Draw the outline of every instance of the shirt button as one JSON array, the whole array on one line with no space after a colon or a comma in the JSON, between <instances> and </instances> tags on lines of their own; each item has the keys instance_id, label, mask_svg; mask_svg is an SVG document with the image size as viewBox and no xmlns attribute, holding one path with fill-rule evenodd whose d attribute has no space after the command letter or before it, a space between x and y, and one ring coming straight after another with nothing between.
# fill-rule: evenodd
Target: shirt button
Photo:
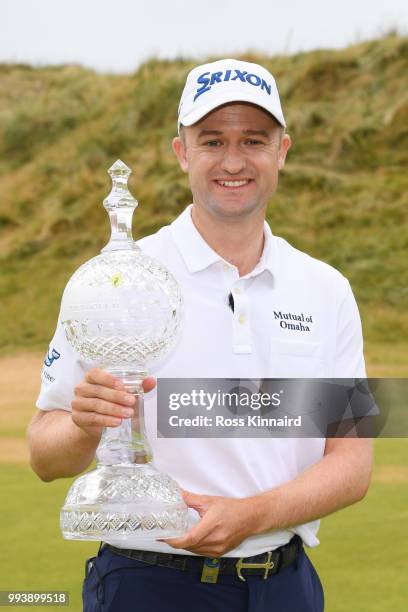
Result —
<instances>
[{"instance_id":1,"label":"shirt button","mask_svg":"<svg viewBox=\"0 0 408 612\"><path fill-rule=\"evenodd\" d=\"M238 295L242 292L241 291L239 287L235 287L237 288L234 288L234 293Z\"/></svg>"},{"instance_id":2,"label":"shirt button","mask_svg":"<svg viewBox=\"0 0 408 612\"><path fill-rule=\"evenodd\" d=\"M223 268L224 266L224 270L229 270L230 268L230 266L228 264L224 263Z\"/></svg>"},{"instance_id":3,"label":"shirt button","mask_svg":"<svg viewBox=\"0 0 408 612\"><path fill-rule=\"evenodd\" d=\"M239 318L239 322L242 326L243 325L246 323L246 319L245 315L240 315Z\"/></svg>"}]
</instances>

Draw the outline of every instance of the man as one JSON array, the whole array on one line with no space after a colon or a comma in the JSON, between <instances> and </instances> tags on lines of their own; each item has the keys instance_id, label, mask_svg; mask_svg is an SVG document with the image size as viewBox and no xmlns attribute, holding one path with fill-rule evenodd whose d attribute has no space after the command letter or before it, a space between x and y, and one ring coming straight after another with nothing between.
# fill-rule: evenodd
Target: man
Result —
<instances>
[{"instance_id":1,"label":"man","mask_svg":"<svg viewBox=\"0 0 408 612\"><path fill-rule=\"evenodd\" d=\"M168 377L272 378L277 377L365 377L360 319L348 281L338 271L294 249L285 241L274 236L265 221L266 207L276 189L290 143L274 78L260 65L228 59L195 68L188 76L179 109L179 136L173 140L173 148L182 170L188 173L194 202L169 226L138 242L144 251L164 262L182 286L186 307L186 324L178 348L154 375ZM146 425L158 468L171 474L183 488L186 503L200 515L200 520L182 537L146 545L144 551L117 549L105 544L89 565L84 587L84 610L152 610L241 612L286 611L302 612L323 610L323 589L302 545L316 546L319 518L362 499L368 488L373 454L369 439L157 439L155 398L152 392L146 404ZM61 357L52 362L52 376L45 376L37 405L39 409L29 428L32 467L43 480L75 475L87 468L94 456L103 426L113 427L132 413L134 401L110 374L78 361L58 325L51 345ZM205 571L214 564L215 584L209 583ZM153 390L155 381L151 377L144 382L145 391ZM309 323L295 326L297 317ZM262 567L245 568L251 561Z\"/></svg>"}]
</instances>

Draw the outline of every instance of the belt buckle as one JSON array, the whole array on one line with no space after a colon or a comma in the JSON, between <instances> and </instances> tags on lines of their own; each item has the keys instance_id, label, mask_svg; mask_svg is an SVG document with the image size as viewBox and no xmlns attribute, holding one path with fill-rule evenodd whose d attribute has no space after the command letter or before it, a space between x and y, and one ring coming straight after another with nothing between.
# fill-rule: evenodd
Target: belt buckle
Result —
<instances>
[{"instance_id":1,"label":"belt buckle","mask_svg":"<svg viewBox=\"0 0 408 612\"><path fill-rule=\"evenodd\" d=\"M236 562L237 574L242 581L246 581L246 578L242 575L241 570L244 569L265 569L265 573L262 579L266 579L268 576L268 571L272 570L276 564L271 560L272 556L272 552L268 552L267 560L263 563L245 563L244 560L246 558L241 558Z\"/></svg>"}]
</instances>

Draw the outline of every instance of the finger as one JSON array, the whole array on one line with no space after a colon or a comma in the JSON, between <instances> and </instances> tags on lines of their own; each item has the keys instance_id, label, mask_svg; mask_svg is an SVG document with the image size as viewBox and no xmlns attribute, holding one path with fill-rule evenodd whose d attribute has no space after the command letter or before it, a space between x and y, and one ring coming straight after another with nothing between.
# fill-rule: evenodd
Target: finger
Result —
<instances>
[{"instance_id":1,"label":"finger","mask_svg":"<svg viewBox=\"0 0 408 612\"><path fill-rule=\"evenodd\" d=\"M172 543L173 538L168 540L156 540L159 541L164 542L176 549L180 550L181 549L187 550L196 554L209 557L219 557L223 555L227 550L224 546L217 544L213 542L205 541L201 543L191 545L187 542L180 546L172 545L177 543L176 542Z\"/></svg>"},{"instance_id":2,"label":"finger","mask_svg":"<svg viewBox=\"0 0 408 612\"><path fill-rule=\"evenodd\" d=\"M191 542L189 538L185 537L179 537L181 538L160 539L157 541L162 542L163 542L176 549L181 549L190 550L194 545L195 544Z\"/></svg>"},{"instance_id":3,"label":"finger","mask_svg":"<svg viewBox=\"0 0 408 612\"><path fill-rule=\"evenodd\" d=\"M148 377L143 380L143 388L146 393L150 391L156 387L156 379L153 377Z\"/></svg>"},{"instance_id":4,"label":"finger","mask_svg":"<svg viewBox=\"0 0 408 612\"><path fill-rule=\"evenodd\" d=\"M187 506L196 510L199 512L200 516L208 509L209 504L211 500L211 496L202 495L193 493L189 491L181 490L183 499Z\"/></svg>"},{"instance_id":5,"label":"finger","mask_svg":"<svg viewBox=\"0 0 408 612\"><path fill-rule=\"evenodd\" d=\"M186 533L179 537L170 538L164 539L159 539L158 541L164 542L173 547L174 548L187 548L196 544L197 543L191 535L194 528L192 528Z\"/></svg>"},{"instance_id":6,"label":"finger","mask_svg":"<svg viewBox=\"0 0 408 612\"><path fill-rule=\"evenodd\" d=\"M122 423L122 419L93 412L72 412L72 418L73 422L80 428L109 427L118 427Z\"/></svg>"},{"instance_id":7,"label":"finger","mask_svg":"<svg viewBox=\"0 0 408 612\"><path fill-rule=\"evenodd\" d=\"M190 547L197 547L201 542L206 539L211 531L211 526L206 524L204 520L201 520L185 534L177 538L173 538L162 540L171 546L175 548L179 548L190 549Z\"/></svg>"},{"instance_id":8,"label":"finger","mask_svg":"<svg viewBox=\"0 0 408 612\"><path fill-rule=\"evenodd\" d=\"M179 487L181 492L184 498L184 495L188 495L193 494L193 492L188 490L181 487Z\"/></svg>"},{"instance_id":9,"label":"finger","mask_svg":"<svg viewBox=\"0 0 408 612\"><path fill-rule=\"evenodd\" d=\"M124 390L125 386L121 380L105 370L98 368L93 368L88 371L85 377L85 381L88 383L101 385L107 387L114 389Z\"/></svg>"},{"instance_id":10,"label":"finger","mask_svg":"<svg viewBox=\"0 0 408 612\"><path fill-rule=\"evenodd\" d=\"M117 418L128 418L134 415L134 411L132 408L105 401L97 398L74 398L71 405L73 412L88 413L94 412L98 414L104 415Z\"/></svg>"},{"instance_id":11,"label":"finger","mask_svg":"<svg viewBox=\"0 0 408 612\"><path fill-rule=\"evenodd\" d=\"M100 385L83 382L75 388L75 395L86 398L98 398L108 402L126 406L135 406L136 399L134 395L125 391L119 391Z\"/></svg>"},{"instance_id":12,"label":"finger","mask_svg":"<svg viewBox=\"0 0 408 612\"><path fill-rule=\"evenodd\" d=\"M187 501L187 500L192 503L201 503L208 502L211 496L199 494L183 489L181 489L182 495L184 500Z\"/></svg>"},{"instance_id":13,"label":"finger","mask_svg":"<svg viewBox=\"0 0 408 612\"><path fill-rule=\"evenodd\" d=\"M188 550L197 554L204 554L203 551L211 549L211 544L208 542L199 543L201 542L195 542L189 539L177 538L173 538L169 539L157 540L167 544L173 548L179 550Z\"/></svg>"}]
</instances>

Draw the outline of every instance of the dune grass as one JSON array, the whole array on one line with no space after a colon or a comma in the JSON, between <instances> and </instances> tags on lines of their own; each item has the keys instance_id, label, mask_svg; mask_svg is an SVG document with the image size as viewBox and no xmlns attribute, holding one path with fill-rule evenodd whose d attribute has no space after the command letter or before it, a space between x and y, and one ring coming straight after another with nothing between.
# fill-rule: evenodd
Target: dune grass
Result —
<instances>
[{"instance_id":1,"label":"dune grass","mask_svg":"<svg viewBox=\"0 0 408 612\"><path fill-rule=\"evenodd\" d=\"M0 65L0 314L8 324L0 328L0 348L45 346L52 334L64 285L78 265L97 253L108 239L107 217L101 203L111 187L106 171L119 156L133 169L130 185L140 204L134 219L135 238L150 234L172 220L191 199L187 178L181 172L169 145L175 133L178 100L190 62L149 60L132 75L101 75L75 65L36 69L19 65ZM408 268L407 264L408 146L408 100L405 83L408 66L408 39L392 35L337 51L317 51L289 56L268 57L246 54L243 58L265 64L276 76L293 144L278 190L267 211L274 232L301 249L337 267L350 279L361 310L366 340L375 343L392 343L408 336Z\"/></svg>"}]
</instances>

